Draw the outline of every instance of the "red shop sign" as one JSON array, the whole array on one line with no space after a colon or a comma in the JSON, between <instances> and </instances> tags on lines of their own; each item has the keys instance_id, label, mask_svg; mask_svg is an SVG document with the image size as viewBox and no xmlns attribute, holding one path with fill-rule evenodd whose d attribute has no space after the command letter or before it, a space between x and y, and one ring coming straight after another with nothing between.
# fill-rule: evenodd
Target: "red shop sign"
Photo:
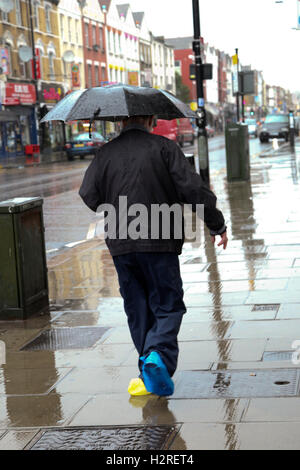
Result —
<instances>
[{"instance_id":1,"label":"red shop sign","mask_svg":"<svg viewBox=\"0 0 300 470\"><path fill-rule=\"evenodd\" d=\"M35 86L31 84L17 83L6 83L5 92L5 96L3 104L6 105L32 105L36 103L36 93Z\"/></svg>"}]
</instances>

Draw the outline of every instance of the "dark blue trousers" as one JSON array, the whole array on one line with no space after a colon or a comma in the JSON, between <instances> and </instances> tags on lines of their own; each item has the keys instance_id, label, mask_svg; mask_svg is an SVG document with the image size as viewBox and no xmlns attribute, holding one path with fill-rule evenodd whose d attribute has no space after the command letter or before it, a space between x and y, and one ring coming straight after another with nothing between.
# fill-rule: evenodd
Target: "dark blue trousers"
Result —
<instances>
[{"instance_id":1,"label":"dark blue trousers","mask_svg":"<svg viewBox=\"0 0 300 470\"><path fill-rule=\"evenodd\" d=\"M174 375L177 365L179 349L177 339L183 316L186 310L183 300L183 291L178 256L174 253L133 253L113 257L118 276L120 287L120 292L124 300L124 306L127 317L132 339L140 357L149 355L151 351L158 351L168 369L170 376ZM142 365L139 363L140 371Z\"/></svg>"}]
</instances>

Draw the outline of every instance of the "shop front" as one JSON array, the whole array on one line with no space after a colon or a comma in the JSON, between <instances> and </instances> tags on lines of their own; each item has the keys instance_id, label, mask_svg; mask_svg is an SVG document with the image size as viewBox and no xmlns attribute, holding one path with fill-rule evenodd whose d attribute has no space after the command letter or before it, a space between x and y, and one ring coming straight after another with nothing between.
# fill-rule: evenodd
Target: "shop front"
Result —
<instances>
[{"instance_id":1,"label":"shop front","mask_svg":"<svg viewBox=\"0 0 300 470\"><path fill-rule=\"evenodd\" d=\"M0 159L9 159L17 157L23 157L25 153L25 145L37 144L37 134L35 114L36 94L34 85L23 83L9 83L5 83L5 95L3 101L6 110L0 112Z\"/></svg>"},{"instance_id":2,"label":"shop front","mask_svg":"<svg viewBox=\"0 0 300 470\"><path fill-rule=\"evenodd\" d=\"M42 155L48 155L53 154L57 157L63 156L65 141L65 125L61 122L54 121L47 123L41 125L40 133L41 151ZM39 97L40 105L40 117L43 118L64 96L64 91L61 85L53 83L42 83Z\"/></svg>"}]
</instances>

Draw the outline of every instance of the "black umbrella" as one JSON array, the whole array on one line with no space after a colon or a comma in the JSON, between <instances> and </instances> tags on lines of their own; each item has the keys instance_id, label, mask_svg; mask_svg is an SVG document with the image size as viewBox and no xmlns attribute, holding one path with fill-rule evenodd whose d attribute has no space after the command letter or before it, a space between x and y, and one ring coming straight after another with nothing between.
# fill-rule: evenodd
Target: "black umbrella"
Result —
<instances>
[{"instance_id":1,"label":"black umbrella","mask_svg":"<svg viewBox=\"0 0 300 470\"><path fill-rule=\"evenodd\" d=\"M185 104L170 93L159 89L121 85L110 85L112 86L90 88L90 89L75 91L68 95L55 106L41 121L41 123L52 121L61 121L65 122L79 120L96 120L119 121L130 116L150 116L155 115L160 119L171 120L177 118L196 118L196 114Z\"/></svg>"}]
</instances>

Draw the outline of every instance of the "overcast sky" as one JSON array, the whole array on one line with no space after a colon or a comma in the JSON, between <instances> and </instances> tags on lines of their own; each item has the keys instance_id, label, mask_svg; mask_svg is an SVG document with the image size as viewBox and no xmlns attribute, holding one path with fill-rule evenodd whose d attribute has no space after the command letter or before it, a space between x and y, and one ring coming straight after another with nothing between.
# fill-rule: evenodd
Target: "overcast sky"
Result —
<instances>
[{"instance_id":1,"label":"overcast sky","mask_svg":"<svg viewBox=\"0 0 300 470\"><path fill-rule=\"evenodd\" d=\"M205 41L231 55L235 54L235 48L239 48L241 60L244 66L251 64L253 68L263 71L265 79L268 84L281 86L292 91L300 90L300 31L291 30L297 26L297 0L284 0L282 4L276 4L274 0L199 0L201 21L201 32ZM167 37L193 36L192 0L129 0L134 11L145 11L149 28L156 35L163 35Z\"/></svg>"}]
</instances>

